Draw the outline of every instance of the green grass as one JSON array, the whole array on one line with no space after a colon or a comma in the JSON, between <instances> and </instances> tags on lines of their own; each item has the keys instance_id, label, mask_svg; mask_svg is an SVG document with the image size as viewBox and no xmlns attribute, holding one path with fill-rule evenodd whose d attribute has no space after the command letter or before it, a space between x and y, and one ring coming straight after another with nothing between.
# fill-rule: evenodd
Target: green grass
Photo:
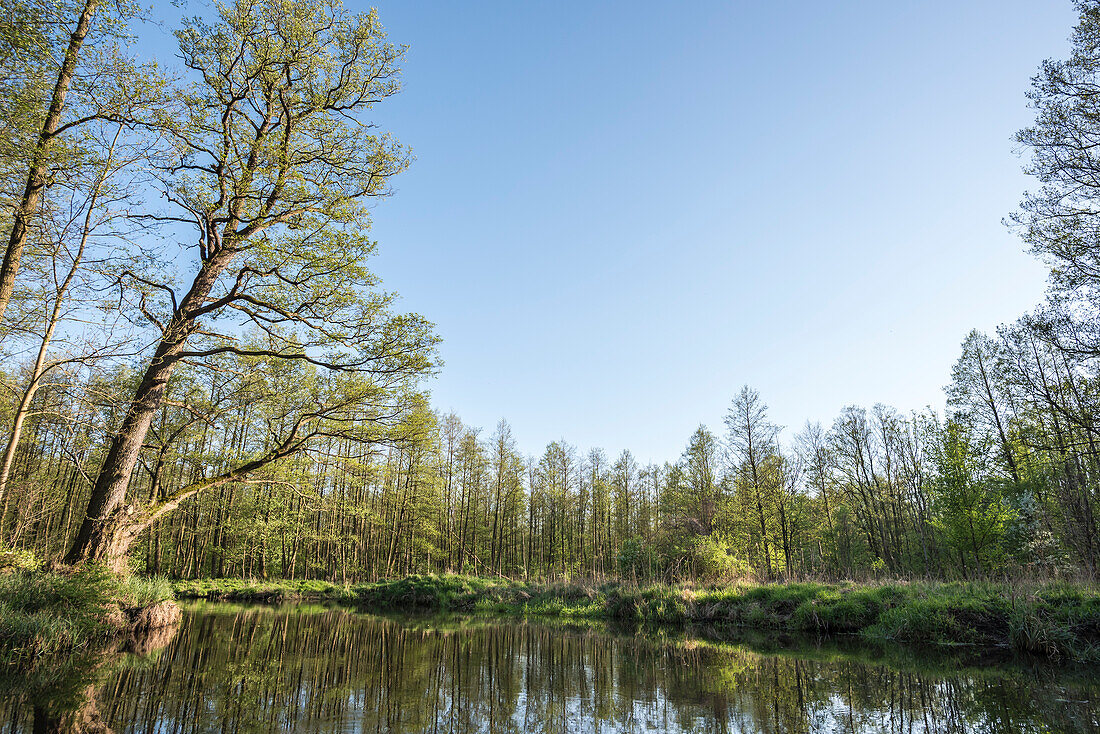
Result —
<instances>
[{"instance_id":1,"label":"green grass","mask_svg":"<svg viewBox=\"0 0 1100 734\"><path fill-rule=\"evenodd\" d=\"M210 579L184 580L172 582L172 588L177 597L187 599L198 599L273 602L304 599L348 601L356 600L349 586L315 580L299 580L261 581L225 578L227 579Z\"/></svg>"},{"instance_id":2,"label":"green grass","mask_svg":"<svg viewBox=\"0 0 1100 734\"><path fill-rule=\"evenodd\" d=\"M974 647L1093 662L1100 661L1100 590L1096 586L1063 584L1021 586L992 583L909 583L857 584L789 583L707 588L655 585L637 588L615 583L541 583L451 575L423 575L356 585L341 585L315 581L265 582L225 579L175 582L178 597L266 601L292 599L315 599L353 602L374 609L493 613L567 619L614 619L633 623L660 624L692 622L719 623L746 628L829 635L854 635L871 642Z\"/></svg>"},{"instance_id":3,"label":"green grass","mask_svg":"<svg viewBox=\"0 0 1100 734\"><path fill-rule=\"evenodd\" d=\"M139 610L172 598L172 586L162 579L122 578L99 567L91 566L64 572L38 570L36 565L0 575L0 663L25 663L41 657L83 649L128 629L131 616Z\"/></svg>"}]
</instances>

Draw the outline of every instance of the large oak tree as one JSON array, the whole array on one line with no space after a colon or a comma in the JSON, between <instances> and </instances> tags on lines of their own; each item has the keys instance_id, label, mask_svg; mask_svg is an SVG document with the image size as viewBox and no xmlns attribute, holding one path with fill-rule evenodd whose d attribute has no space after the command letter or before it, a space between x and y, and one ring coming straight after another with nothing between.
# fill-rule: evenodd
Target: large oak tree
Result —
<instances>
[{"instance_id":1,"label":"large oak tree","mask_svg":"<svg viewBox=\"0 0 1100 734\"><path fill-rule=\"evenodd\" d=\"M369 201L388 193L387 181L407 165L407 151L363 118L376 104L397 92L401 50L388 42L374 12L351 14L336 0L242 0L218 7L218 22L189 21L177 35L183 60L195 79L180 97L189 116L171 129L177 157L160 175L169 210L148 216L184 245L167 251L161 277L155 270L122 273L120 283L158 334L148 362L97 476L81 526L66 561L100 560L119 567L134 537L152 521L195 492L236 480L302 449L312 439L363 422L384 425L399 414L393 404L432 364L435 336L420 317L392 314L392 297L380 291L364 264L374 245L367 237ZM225 355L312 365L321 374L316 392L283 415L265 449L213 478L203 479L136 508L126 503L127 488L174 370L182 362L197 364Z\"/></svg>"}]
</instances>

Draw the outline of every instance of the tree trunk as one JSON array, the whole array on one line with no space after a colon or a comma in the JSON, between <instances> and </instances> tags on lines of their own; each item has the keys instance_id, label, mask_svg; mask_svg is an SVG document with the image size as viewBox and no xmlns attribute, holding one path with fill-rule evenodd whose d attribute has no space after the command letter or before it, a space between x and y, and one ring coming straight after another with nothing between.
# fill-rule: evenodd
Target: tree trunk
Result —
<instances>
[{"instance_id":1,"label":"tree trunk","mask_svg":"<svg viewBox=\"0 0 1100 734\"><path fill-rule=\"evenodd\" d=\"M107 561L111 556L110 541L105 534L106 527L125 499L127 489L153 418L160 405L179 354L198 324L192 314L201 308L220 274L232 259L232 251L223 250L204 264L187 294L176 309L129 407L120 429L113 439L90 495L85 517L64 562L72 564L88 560Z\"/></svg>"},{"instance_id":2,"label":"tree trunk","mask_svg":"<svg viewBox=\"0 0 1100 734\"><path fill-rule=\"evenodd\" d=\"M100 0L87 0L79 17L63 59L49 106L31 160L24 192L21 200L14 210L9 240L0 268L0 320L2 320L13 291L15 277L18 271L22 254L28 235L28 223L37 211L42 192L46 185L48 167L46 161L49 146L58 131L65 102L77 64L79 54L90 27L91 20Z\"/></svg>"},{"instance_id":3,"label":"tree trunk","mask_svg":"<svg viewBox=\"0 0 1100 734\"><path fill-rule=\"evenodd\" d=\"M0 467L0 498L4 499L5 507L7 500L6 493L16 450L21 439L23 426L34 397L41 385L44 374L55 365L46 365L46 357L58 324L62 316L62 305L69 288L82 263L83 255L93 228L93 217L103 185L108 175L110 163L121 131L121 126L110 146L107 163L101 176L97 178L88 198L86 211L83 221L80 241L71 266L57 289L32 370L29 383L25 387L13 421L9 439ZM0 300L0 318L3 311L4 301Z\"/></svg>"}]
</instances>

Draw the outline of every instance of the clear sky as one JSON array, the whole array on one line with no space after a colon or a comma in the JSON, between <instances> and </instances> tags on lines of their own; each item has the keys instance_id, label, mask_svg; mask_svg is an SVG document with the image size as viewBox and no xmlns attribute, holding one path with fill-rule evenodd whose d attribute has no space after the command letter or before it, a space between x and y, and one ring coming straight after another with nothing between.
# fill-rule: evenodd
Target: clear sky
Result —
<instances>
[{"instance_id":1,"label":"clear sky","mask_svg":"<svg viewBox=\"0 0 1100 734\"><path fill-rule=\"evenodd\" d=\"M1011 321L1042 299L1046 272L1001 223L1030 184L1011 136L1032 118L1023 94L1042 58L1065 55L1074 18L1070 0L995 0L940 2L575 2L380 0L379 14L393 41L409 44L403 93L380 108L375 118L413 148L417 160L374 214L381 251L374 267L411 309L437 322L446 366L431 386L434 405L490 432L500 417L510 420L523 452L538 454L547 442L562 438L582 448L631 449L642 462L677 458L698 423L718 429L731 397L746 382L759 390L788 437L808 419L830 423L844 405L886 403L905 411L943 404L943 389L966 331Z\"/></svg>"}]
</instances>

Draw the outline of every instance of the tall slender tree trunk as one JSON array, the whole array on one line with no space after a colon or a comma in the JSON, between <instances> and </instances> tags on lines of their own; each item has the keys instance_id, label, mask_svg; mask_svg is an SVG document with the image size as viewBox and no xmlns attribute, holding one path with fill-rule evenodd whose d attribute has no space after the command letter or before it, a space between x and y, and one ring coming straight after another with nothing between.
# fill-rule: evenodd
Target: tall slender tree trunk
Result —
<instances>
[{"instance_id":1,"label":"tall slender tree trunk","mask_svg":"<svg viewBox=\"0 0 1100 734\"><path fill-rule=\"evenodd\" d=\"M16 451L21 438L23 426L34 397L41 385L45 374L53 365L46 365L46 359L54 334L62 316L62 307L69 288L82 263L83 257L93 226L93 217L103 185L107 177L111 160L121 131L121 126L110 146L106 167L96 179L87 201L79 243L70 268L56 290L53 306L50 311L30 378L18 405L9 438L0 466L0 496L6 504L6 494ZM5 302L0 302L0 318L2 313Z\"/></svg>"},{"instance_id":2,"label":"tall slender tree trunk","mask_svg":"<svg viewBox=\"0 0 1100 734\"><path fill-rule=\"evenodd\" d=\"M76 69L80 52L89 30L92 18L99 5L99 0L86 0L73 32L61 64L49 106L31 158L27 179L22 198L14 210L9 240L0 268L0 320L2 320L13 291L14 283L28 235L29 221L37 211L47 181L49 148L59 129L66 98Z\"/></svg>"},{"instance_id":3,"label":"tall slender tree trunk","mask_svg":"<svg viewBox=\"0 0 1100 734\"><path fill-rule=\"evenodd\" d=\"M1012 478L1015 483L1019 484L1020 476L1012 447L1007 437L986 368L984 358L979 348L977 355L980 374L986 403L990 410L997 430L1003 456L1009 469Z\"/></svg>"}]
</instances>

